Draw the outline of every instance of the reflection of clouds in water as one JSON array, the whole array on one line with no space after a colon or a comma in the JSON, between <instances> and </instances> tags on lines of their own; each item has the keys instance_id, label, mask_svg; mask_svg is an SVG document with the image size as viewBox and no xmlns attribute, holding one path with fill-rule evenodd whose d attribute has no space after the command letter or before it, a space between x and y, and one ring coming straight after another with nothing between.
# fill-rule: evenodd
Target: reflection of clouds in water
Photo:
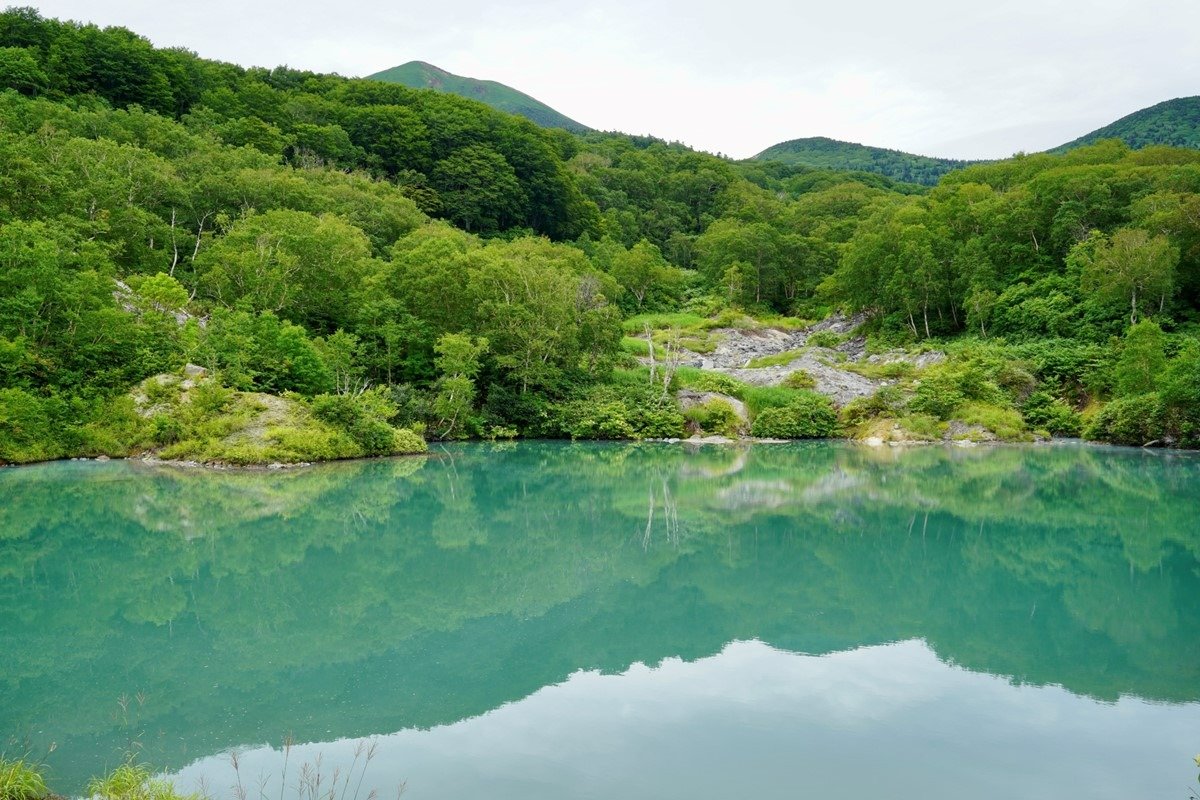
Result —
<instances>
[{"instance_id":1,"label":"reflection of clouds in water","mask_svg":"<svg viewBox=\"0 0 1200 800\"><path fill-rule=\"evenodd\" d=\"M812 790L815 796L888 796L959 797L969 788L972 797L1150 796L1188 780L1190 738L1200 721L1200 704L1163 706L1132 699L1103 704L1054 687L1027 687L941 663L925 643L914 640L814 657L783 652L756 641L731 643L718 655L689 662L672 657L653 667L638 663L617 676L587 670L481 716L428 730L407 730L379 737L379 753L363 783L386 796L404 781L411 797L615 797L795 796L796 789ZM327 777L338 766L344 776L353 759L354 741L294 746L290 756L293 786L300 764L321 758ZM259 775L269 776L267 797L278 796L281 752L260 746L240 754L242 781L257 790ZM235 782L228 756L215 756L195 762L177 775L180 787L190 788L202 777L217 796Z\"/></svg>"}]
</instances>

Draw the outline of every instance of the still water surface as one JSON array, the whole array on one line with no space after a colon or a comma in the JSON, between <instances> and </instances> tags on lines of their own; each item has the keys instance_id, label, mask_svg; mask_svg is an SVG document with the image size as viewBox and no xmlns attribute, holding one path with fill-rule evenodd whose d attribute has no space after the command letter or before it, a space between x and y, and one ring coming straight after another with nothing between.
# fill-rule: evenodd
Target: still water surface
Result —
<instances>
[{"instance_id":1,"label":"still water surface","mask_svg":"<svg viewBox=\"0 0 1200 800\"><path fill-rule=\"evenodd\" d=\"M48 755L52 787L73 793L129 750L172 773L180 788L235 798L239 776L249 798L297 798L303 775L355 775L344 800L355 797L365 739L376 745L357 794L419 798L662 797L1187 798L1200 745L1200 456L1080 447L883 450L822 443L691 450L669 445L530 443L449 447L431 457L328 465L287 473L222 473L152 469L132 463L63 463L0 471L0 733ZM293 737L284 773L283 739Z\"/></svg>"}]
</instances>

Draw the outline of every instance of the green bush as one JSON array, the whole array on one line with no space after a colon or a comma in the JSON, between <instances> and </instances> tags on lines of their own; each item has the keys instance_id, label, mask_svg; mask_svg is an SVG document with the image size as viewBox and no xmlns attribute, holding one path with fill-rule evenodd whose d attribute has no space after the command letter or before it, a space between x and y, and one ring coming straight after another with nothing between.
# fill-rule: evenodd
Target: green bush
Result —
<instances>
[{"instance_id":1,"label":"green bush","mask_svg":"<svg viewBox=\"0 0 1200 800\"><path fill-rule=\"evenodd\" d=\"M751 431L755 437L787 439L826 438L833 436L837 430L837 416L828 398L812 392L801 392L786 406L765 408L755 419Z\"/></svg>"},{"instance_id":2,"label":"green bush","mask_svg":"<svg viewBox=\"0 0 1200 800\"><path fill-rule=\"evenodd\" d=\"M1031 427L1044 430L1055 436L1078 437L1082 430L1082 416L1063 401L1055 399L1048 392L1038 391L1029 395L1021 409L1026 421Z\"/></svg>"},{"instance_id":3,"label":"green bush","mask_svg":"<svg viewBox=\"0 0 1200 800\"><path fill-rule=\"evenodd\" d=\"M162 446L179 442L185 435L184 424L177 418L167 414L157 414L150 419L151 429L151 437L154 444L158 446Z\"/></svg>"},{"instance_id":4,"label":"green bush","mask_svg":"<svg viewBox=\"0 0 1200 800\"><path fill-rule=\"evenodd\" d=\"M314 417L336 427L345 432L362 448L364 455L392 455L395 451L396 431L388 422L396 416L398 409L384 389L377 388L355 395L318 395L312 399L311 406Z\"/></svg>"},{"instance_id":5,"label":"green bush","mask_svg":"<svg viewBox=\"0 0 1200 800\"><path fill-rule=\"evenodd\" d=\"M914 412L927 414L941 420L948 419L966 399L953 376L942 373L937 373L922 380L909 404L909 408Z\"/></svg>"},{"instance_id":6,"label":"green bush","mask_svg":"<svg viewBox=\"0 0 1200 800\"><path fill-rule=\"evenodd\" d=\"M1156 392L1116 399L1104 406L1084 430L1084 436L1088 439L1126 445L1139 446L1162 439L1165 434L1164 406L1160 397Z\"/></svg>"},{"instance_id":7,"label":"green bush","mask_svg":"<svg viewBox=\"0 0 1200 800\"><path fill-rule=\"evenodd\" d=\"M734 409L728 402L718 399L713 399L703 404L692 407L684 412L685 419L695 424L706 434L718 435L735 438L739 435L742 429L742 420Z\"/></svg>"},{"instance_id":8,"label":"green bush","mask_svg":"<svg viewBox=\"0 0 1200 800\"><path fill-rule=\"evenodd\" d=\"M817 347L833 348L845 341L846 337L829 330L815 331L807 337L807 344Z\"/></svg>"},{"instance_id":9,"label":"green bush","mask_svg":"<svg viewBox=\"0 0 1200 800\"><path fill-rule=\"evenodd\" d=\"M903 410L905 403L904 396L896 386L881 387L876 393L870 396L857 398L853 400L841 409L840 417L843 423L848 426L855 426L878 417L895 417Z\"/></svg>"},{"instance_id":10,"label":"green bush","mask_svg":"<svg viewBox=\"0 0 1200 800\"><path fill-rule=\"evenodd\" d=\"M547 435L568 437L574 439L618 439L673 438L682 436L685 419L670 398L663 398L659 392L648 386L642 387L602 385L590 389L570 399L552 404L549 408L546 421L540 433Z\"/></svg>"},{"instance_id":11,"label":"green bush","mask_svg":"<svg viewBox=\"0 0 1200 800\"><path fill-rule=\"evenodd\" d=\"M797 389L812 389L816 387L816 380L807 370L799 369L789 374L784 380L782 385L788 388Z\"/></svg>"}]
</instances>

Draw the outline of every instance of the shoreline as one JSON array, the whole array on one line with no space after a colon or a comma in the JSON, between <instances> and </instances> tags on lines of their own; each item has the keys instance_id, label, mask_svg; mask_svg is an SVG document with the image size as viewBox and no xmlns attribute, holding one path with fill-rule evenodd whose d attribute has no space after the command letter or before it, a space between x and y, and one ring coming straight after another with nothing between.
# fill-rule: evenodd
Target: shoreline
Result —
<instances>
[{"instance_id":1,"label":"shoreline","mask_svg":"<svg viewBox=\"0 0 1200 800\"><path fill-rule=\"evenodd\" d=\"M876 438L860 439L841 437L810 439L731 438L720 436L695 436L687 438L608 439L504 439L503 443L532 442L586 442L632 444L644 443L692 446L744 446L790 444L798 442L841 442L875 450L941 446L963 449L1024 446L1050 447L1081 446L1164 454L1200 454L1200 449L1154 446L1140 446L1120 445L1071 437L1042 438L1026 441L984 440L915 440L883 441ZM267 473L295 471L328 464L438 456L433 449L428 452L297 462L279 462L244 464L163 459L139 455L120 457L101 456L93 457L71 457L21 463L0 463L0 470L58 463L85 462L122 462L154 469L196 470L219 472L260 472ZM484 444L497 442L485 439L458 440L452 444Z\"/></svg>"}]
</instances>

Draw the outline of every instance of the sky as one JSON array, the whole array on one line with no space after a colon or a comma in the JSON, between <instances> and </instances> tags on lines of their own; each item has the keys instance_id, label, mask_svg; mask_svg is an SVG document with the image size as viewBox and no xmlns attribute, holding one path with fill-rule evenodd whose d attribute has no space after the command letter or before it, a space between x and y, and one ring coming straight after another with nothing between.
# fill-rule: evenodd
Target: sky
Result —
<instances>
[{"instance_id":1,"label":"sky","mask_svg":"<svg viewBox=\"0 0 1200 800\"><path fill-rule=\"evenodd\" d=\"M287 66L360 77L412 60L426 61L454 73L506 83L591 127L681 141L699 149L744 159L779 141L819 135L945 158L993 158L1054 147L1155 102L1200 94L1200 0L1009 0L982 4L963 0L849 0L817 3L775 0L668 2L634 1L467 0L436 3L357 0L207 0L195 4L157 0L9 0L37 7L44 16L128 27L160 46L183 46L203 56L250 66Z\"/></svg>"}]
</instances>

